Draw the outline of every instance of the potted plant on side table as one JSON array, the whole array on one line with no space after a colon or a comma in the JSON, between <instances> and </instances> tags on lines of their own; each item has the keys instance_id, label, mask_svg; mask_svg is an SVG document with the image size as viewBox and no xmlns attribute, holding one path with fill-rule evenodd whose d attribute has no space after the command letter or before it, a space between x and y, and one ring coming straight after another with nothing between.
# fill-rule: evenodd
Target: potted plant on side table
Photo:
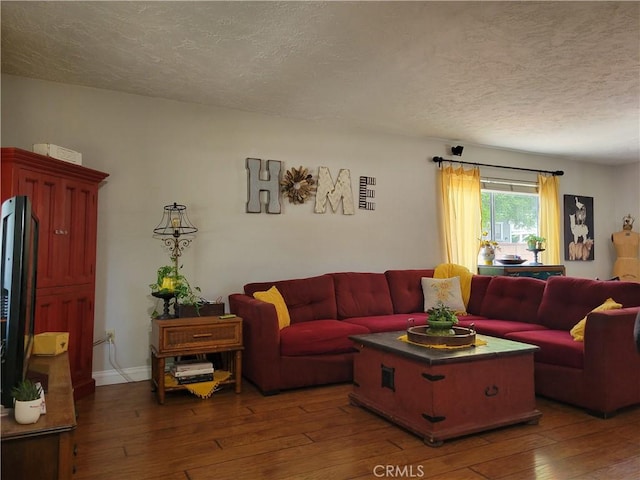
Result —
<instances>
[{"instance_id":1,"label":"potted plant on side table","mask_svg":"<svg viewBox=\"0 0 640 480\"><path fill-rule=\"evenodd\" d=\"M21 424L31 424L37 422L41 413L42 397L41 399L42 387L38 384L34 384L30 379L25 379L12 389L12 395L15 401L14 410L14 415L17 422Z\"/></svg>"},{"instance_id":2,"label":"potted plant on side table","mask_svg":"<svg viewBox=\"0 0 640 480\"><path fill-rule=\"evenodd\" d=\"M168 303L173 297L174 312L176 316L181 316L179 313L180 308L184 306L193 306L199 315L199 306L204 302L196 292L200 292L200 287L192 287L184 275L179 272L179 268L174 265L166 265L157 269L157 282L149 285L152 291L152 295L165 300L165 313L161 316L156 309L152 313L152 318L167 318L168 308Z\"/></svg>"}]
</instances>

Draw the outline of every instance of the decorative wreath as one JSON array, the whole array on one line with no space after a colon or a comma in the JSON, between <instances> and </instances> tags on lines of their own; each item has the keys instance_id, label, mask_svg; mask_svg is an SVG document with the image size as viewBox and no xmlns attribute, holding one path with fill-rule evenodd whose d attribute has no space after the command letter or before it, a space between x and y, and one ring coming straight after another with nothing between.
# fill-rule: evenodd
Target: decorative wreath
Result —
<instances>
[{"instance_id":1,"label":"decorative wreath","mask_svg":"<svg viewBox=\"0 0 640 480\"><path fill-rule=\"evenodd\" d=\"M281 192L285 194L288 198L290 203L299 204L303 204L316 190L316 181L312 179L312 175L308 173L307 169L300 166L299 169L293 168L287 171L283 179L280 183L281 187Z\"/></svg>"}]
</instances>

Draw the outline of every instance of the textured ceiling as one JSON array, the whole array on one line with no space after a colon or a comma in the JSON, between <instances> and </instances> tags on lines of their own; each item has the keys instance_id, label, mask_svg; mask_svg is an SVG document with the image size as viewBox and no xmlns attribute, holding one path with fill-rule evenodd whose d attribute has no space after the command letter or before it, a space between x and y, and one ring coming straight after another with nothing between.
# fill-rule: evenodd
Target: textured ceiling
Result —
<instances>
[{"instance_id":1,"label":"textured ceiling","mask_svg":"<svg viewBox=\"0 0 640 480\"><path fill-rule=\"evenodd\" d=\"M540 153L605 164L626 164L640 161L640 2L121 2L1 2L1 68L4 73L295 118L327 122L336 125Z\"/></svg>"}]
</instances>

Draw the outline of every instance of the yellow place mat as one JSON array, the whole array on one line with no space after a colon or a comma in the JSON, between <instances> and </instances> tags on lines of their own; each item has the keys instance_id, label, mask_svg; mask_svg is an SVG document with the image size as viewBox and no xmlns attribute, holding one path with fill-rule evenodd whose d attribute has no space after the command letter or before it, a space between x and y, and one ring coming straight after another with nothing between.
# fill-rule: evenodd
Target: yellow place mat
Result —
<instances>
[{"instance_id":1,"label":"yellow place mat","mask_svg":"<svg viewBox=\"0 0 640 480\"><path fill-rule=\"evenodd\" d=\"M407 334L398 337L398 340L415 345L428 348L451 350L467 348L471 346L480 346L487 345L487 342L476 337L475 342L469 345L454 346L440 345L429 345L413 342L409 340Z\"/></svg>"},{"instance_id":2,"label":"yellow place mat","mask_svg":"<svg viewBox=\"0 0 640 480\"><path fill-rule=\"evenodd\" d=\"M209 398L214 392L220 383L229 379L231 375L230 371L216 370L213 375L213 381L209 381L190 384L179 384L175 378L169 373L165 373L165 387L177 387L179 386L184 387L193 394L203 399Z\"/></svg>"}]
</instances>

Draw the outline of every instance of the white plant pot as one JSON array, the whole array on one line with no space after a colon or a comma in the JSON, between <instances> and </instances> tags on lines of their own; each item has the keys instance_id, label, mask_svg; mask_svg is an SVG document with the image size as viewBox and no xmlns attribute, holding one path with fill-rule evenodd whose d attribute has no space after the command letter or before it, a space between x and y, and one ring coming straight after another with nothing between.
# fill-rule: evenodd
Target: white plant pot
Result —
<instances>
[{"instance_id":1,"label":"white plant pot","mask_svg":"<svg viewBox=\"0 0 640 480\"><path fill-rule=\"evenodd\" d=\"M36 423L40 417L42 400L41 398L29 401L16 401L14 407L14 412L15 420L20 424L29 424Z\"/></svg>"}]
</instances>

